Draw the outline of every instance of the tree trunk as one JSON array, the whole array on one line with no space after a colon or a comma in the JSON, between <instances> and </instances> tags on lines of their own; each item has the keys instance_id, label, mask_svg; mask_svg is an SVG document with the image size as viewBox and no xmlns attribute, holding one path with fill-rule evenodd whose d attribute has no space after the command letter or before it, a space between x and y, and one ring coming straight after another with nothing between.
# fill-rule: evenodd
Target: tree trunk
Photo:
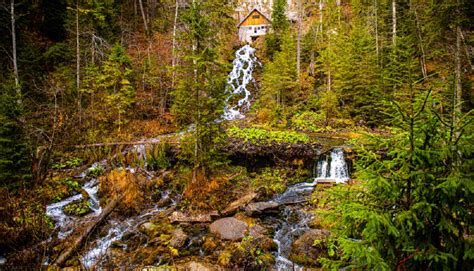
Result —
<instances>
[{"instance_id":1,"label":"tree trunk","mask_svg":"<svg viewBox=\"0 0 474 271\"><path fill-rule=\"evenodd\" d=\"M175 13L173 25L173 31L172 50L172 88L174 88L175 82L176 73L175 69L176 63L176 43L177 25L177 21L179 9L179 0L176 0L175 3L176 7L175 8Z\"/></svg>"},{"instance_id":2,"label":"tree trunk","mask_svg":"<svg viewBox=\"0 0 474 271\"><path fill-rule=\"evenodd\" d=\"M302 11L302 6L301 1L303 0L298 0L297 4L298 22L297 44L297 78L298 82L300 82L301 56L301 29L303 12Z\"/></svg>"},{"instance_id":3,"label":"tree trunk","mask_svg":"<svg viewBox=\"0 0 474 271\"><path fill-rule=\"evenodd\" d=\"M453 121L453 125L456 126L458 121L461 114L462 108L461 106L462 102L462 89L461 74L462 76L461 67L461 29L459 25L456 28L456 38L455 61L455 77L454 100Z\"/></svg>"},{"instance_id":4,"label":"tree trunk","mask_svg":"<svg viewBox=\"0 0 474 271\"><path fill-rule=\"evenodd\" d=\"M393 46L396 46L397 27L397 7L396 0L392 0L392 42Z\"/></svg>"},{"instance_id":5,"label":"tree trunk","mask_svg":"<svg viewBox=\"0 0 474 271\"><path fill-rule=\"evenodd\" d=\"M375 25L375 37L376 49L377 65L379 65L379 50L380 52L379 45L378 26L378 4L377 0L374 0Z\"/></svg>"},{"instance_id":6,"label":"tree trunk","mask_svg":"<svg viewBox=\"0 0 474 271\"><path fill-rule=\"evenodd\" d=\"M148 28L147 23L145 12L143 6L143 1L141 0L139 0L139 4L142 17L144 25L145 31L148 32Z\"/></svg>"},{"instance_id":7,"label":"tree trunk","mask_svg":"<svg viewBox=\"0 0 474 271\"><path fill-rule=\"evenodd\" d=\"M426 59L421 32L421 28L420 25L417 10L416 12L416 8L414 11L416 24L418 37L419 41L419 45L421 53L420 63L422 72L424 78L427 77Z\"/></svg>"},{"instance_id":8,"label":"tree trunk","mask_svg":"<svg viewBox=\"0 0 474 271\"><path fill-rule=\"evenodd\" d=\"M16 40L15 18L14 4L15 6L14 0L11 0L11 22L12 42L12 58L14 73L15 86L16 90L17 98L18 98L17 103L20 104L22 103L21 96L21 89L19 83L19 79L17 61Z\"/></svg>"},{"instance_id":9,"label":"tree trunk","mask_svg":"<svg viewBox=\"0 0 474 271\"><path fill-rule=\"evenodd\" d=\"M76 87L78 95L78 99L79 119L79 123L82 127L82 103L81 98L82 100L82 95L80 89L80 43L79 22L79 0L76 0Z\"/></svg>"}]
</instances>

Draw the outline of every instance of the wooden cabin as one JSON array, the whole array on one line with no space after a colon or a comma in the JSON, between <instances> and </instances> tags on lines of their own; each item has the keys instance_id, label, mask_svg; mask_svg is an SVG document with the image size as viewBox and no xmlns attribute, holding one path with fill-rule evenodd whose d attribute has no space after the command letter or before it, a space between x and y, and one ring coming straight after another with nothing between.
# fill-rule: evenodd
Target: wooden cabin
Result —
<instances>
[{"instance_id":1,"label":"wooden cabin","mask_svg":"<svg viewBox=\"0 0 474 271\"><path fill-rule=\"evenodd\" d=\"M268 32L271 25L271 21L262 13L258 9L253 9L238 25L239 33L239 37L240 41L248 43L252 43L257 37L264 35Z\"/></svg>"}]
</instances>

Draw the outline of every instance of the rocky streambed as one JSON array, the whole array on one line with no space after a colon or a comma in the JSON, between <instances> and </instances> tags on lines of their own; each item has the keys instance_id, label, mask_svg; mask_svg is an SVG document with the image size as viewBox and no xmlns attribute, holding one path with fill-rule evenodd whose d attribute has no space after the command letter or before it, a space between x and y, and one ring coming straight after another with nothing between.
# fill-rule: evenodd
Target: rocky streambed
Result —
<instances>
[{"instance_id":1,"label":"rocky streambed","mask_svg":"<svg viewBox=\"0 0 474 271\"><path fill-rule=\"evenodd\" d=\"M267 194L257 190L250 190L230 203L224 208L212 211L190 211L182 197L164 184L153 202L142 202L139 208L131 212L122 206L113 211L105 221L92 233L63 266L79 266L86 269L123 267L128 268L137 268L147 266L172 266L194 270L226 268L266 269L284 270L318 266L317 257L325 255L324 240L328 233L313 223L314 215L308 203L308 199L318 183L330 180L335 183L348 181L348 170L343 151L339 149L334 149L326 155L321 156L314 168L314 175L309 181L288 186L286 190L269 198ZM84 196L79 194L47 207L48 214L55 220L59 239L65 239L63 246L68 246L69 239L65 238L73 233L76 226L89 221L103 212L97 187L98 183L96 177L89 180L82 186L87 193L92 212L83 218L71 217L64 213L63 206ZM46 258L45 265L53 264L56 255L53 251L51 257ZM145 183L155 180L154 173L147 172ZM130 168L122 170L135 175L139 169ZM321 245L315 247L315 242Z\"/></svg>"}]
</instances>

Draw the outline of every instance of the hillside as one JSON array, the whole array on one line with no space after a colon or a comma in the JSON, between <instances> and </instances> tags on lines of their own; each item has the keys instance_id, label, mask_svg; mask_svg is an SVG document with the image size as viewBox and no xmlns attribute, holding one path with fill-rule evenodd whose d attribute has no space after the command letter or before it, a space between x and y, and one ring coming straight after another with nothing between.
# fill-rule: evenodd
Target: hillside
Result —
<instances>
[{"instance_id":1,"label":"hillside","mask_svg":"<svg viewBox=\"0 0 474 271\"><path fill-rule=\"evenodd\" d=\"M367 270L472 270L474 266L473 209L474 165L474 84L474 3L465 0L427 1L284 0L232 1L204 0L136 0L132 1L64 0L12 0L0 2L0 62L2 69L0 79L0 270L75 269L269 270L344 269Z\"/></svg>"}]
</instances>

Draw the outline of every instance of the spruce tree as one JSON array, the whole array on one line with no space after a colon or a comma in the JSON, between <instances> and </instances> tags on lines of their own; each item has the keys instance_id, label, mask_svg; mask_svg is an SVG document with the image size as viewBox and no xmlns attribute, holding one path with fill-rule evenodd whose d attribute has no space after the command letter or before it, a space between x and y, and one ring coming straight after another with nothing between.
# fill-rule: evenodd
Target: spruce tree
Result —
<instances>
[{"instance_id":1,"label":"spruce tree","mask_svg":"<svg viewBox=\"0 0 474 271\"><path fill-rule=\"evenodd\" d=\"M31 176L31 169L30 148L24 130L20 121L23 117L23 109L17 102L16 93L13 86L1 85L0 100L0 185L11 188L17 187L20 181L28 180Z\"/></svg>"},{"instance_id":2,"label":"spruce tree","mask_svg":"<svg viewBox=\"0 0 474 271\"><path fill-rule=\"evenodd\" d=\"M219 15L224 5L220 4L209 5L205 0L204 4L194 2L182 16L186 31L181 38L187 45L184 58L185 62L180 71L181 76L177 88L173 93L174 99L172 111L176 116L179 123L184 127L192 125L192 134L193 146L191 162L194 168L193 182L207 176L217 156L216 144L220 134L221 124L217 121L222 114L226 74L224 67L219 60L218 51L219 45L218 28L210 26L218 23L219 18L224 18Z\"/></svg>"},{"instance_id":3,"label":"spruce tree","mask_svg":"<svg viewBox=\"0 0 474 271\"><path fill-rule=\"evenodd\" d=\"M473 132L472 115L465 115L461 124L452 122L449 116L443 116L439 101L430 92L415 94L413 85L407 87L410 93L408 100L405 106L393 102L393 114L391 123L393 128L391 137L369 136L359 142L359 157L356 164L358 184L348 186L340 186L331 190L328 204L332 207L320 213L325 225L329 227L334 237L333 242L329 247L329 254L333 258L322 260L324 266L334 268L343 267L370 270L466 270L474 263L474 244L467 236L472 230L472 200L474 196L473 151Z\"/></svg>"}]
</instances>

